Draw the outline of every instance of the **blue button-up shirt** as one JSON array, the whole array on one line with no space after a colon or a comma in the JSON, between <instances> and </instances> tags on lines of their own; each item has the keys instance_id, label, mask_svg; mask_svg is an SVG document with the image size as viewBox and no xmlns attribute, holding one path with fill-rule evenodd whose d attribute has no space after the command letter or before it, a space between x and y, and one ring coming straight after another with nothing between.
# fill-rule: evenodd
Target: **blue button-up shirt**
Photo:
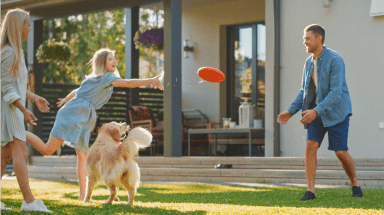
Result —
<instances>
[{"instance_id":1,"label":"blue button-up shirt","mask_svg":"<svg viewBox=\"0 0 384 215\"><path fill-rule=\"evenodd\" d=\"M352 105L345 77L345 65L343 60L339 53L324 46L324 48L317 60L317 75L318 73L317 88L318 104L314 109L321 118L324 126L329 127L341 122L345 119L347 115L352 114ZM313 54L306 59L303 71L301 88L296 98L287 110L292 116L301 109L303 110L310 109L309 104L306 105L308 93L308 86L311 80L314 67Z\"/></svg>"}]
</instances>

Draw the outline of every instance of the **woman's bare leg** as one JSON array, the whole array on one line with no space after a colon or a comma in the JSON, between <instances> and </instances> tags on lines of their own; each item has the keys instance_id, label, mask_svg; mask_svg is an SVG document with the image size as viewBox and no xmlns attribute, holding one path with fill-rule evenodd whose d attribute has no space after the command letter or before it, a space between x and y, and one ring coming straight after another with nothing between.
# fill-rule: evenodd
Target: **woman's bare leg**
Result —
<instances>
[{"instance_id":1,"label":"woman's bare leg","mask_svg":"<svg viewBox=\"0 0 384 215\"><path fill-rule=\"evenodd\" d=\"M23 196L26 203L30 203L34 201L35 200L32 193L31 192L29 184L28 172L26 162L28 155L28 150L25 142L18 139L14 137L13 142L8 143L10 146L12 153L13 162L13 166L19 186Z\"/></svg>"},{"instance_id":2,"label":"woman's bare leg","mask_svg":"<svg viewBox=\"0 0 384 215\"><path fill-rule=\"evenodd\" d=\"M37 136L30 132L26 131L26 139L28 143L29 143L38 151L43 155L51 155L61 146L64 141L64 140L61 139L54 136L50 135L47 143L46 144Z\"/></svg>"},{"instance_id":3,"label":"woman's bare leg","mask_svg":"<svg viewBox=\"0 0 384 215\"><path fill-rule=\"evenodd\" d=\"M7 166L9 164L12 159L12 151L10 145L11 144L7 144L7 145L0 147L1 153L1 178L4 174Z\"/></svg>"},{"instance_id":4,"label":"woman's bare leg","mask_svg":"<svg viewBox=\"0 0 384 215\"><path fill-rule=\"evenodd\" d=\"M77 149L75 149L77 154L77 175L79 180L80 192L78 199L83 200L85 196L86 184L86 178L87 174L85 168L85 163L87 155L87 153Z\"/></svg>"}]
</instances>

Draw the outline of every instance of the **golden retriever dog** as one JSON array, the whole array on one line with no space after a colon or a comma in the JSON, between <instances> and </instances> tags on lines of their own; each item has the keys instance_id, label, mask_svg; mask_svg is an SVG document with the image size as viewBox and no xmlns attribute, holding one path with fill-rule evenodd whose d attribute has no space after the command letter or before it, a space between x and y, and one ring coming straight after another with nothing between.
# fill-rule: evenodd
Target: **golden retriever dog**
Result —
<instances>
[{"instance_id":1,"label":"golden retriever dog","mask_svg":"<svg viewBox=\"0 0 384 215\"><path fill-rule=\"evenodd\" d=\"M110 196L105 203L110 204L114 200L118 201L119 200L116 194L116 187L123 185L128 191L128 204L133 207L134 197L140 182L140 171L138 165L134 160L134 156L138 154L139 149L148 147L152 141L152 136L150 132L144 128L138 127L130 130L127 137L120 143L119 143L121 136L130 128L124 123L111 122L103 125L100 129L95 143L91 146L86 160L85 167L88 174L87 179L87 187L84 202L88 202L90 201L93 189L100 180L104 181L110 191Z\"/></svg>"}]
</instances>

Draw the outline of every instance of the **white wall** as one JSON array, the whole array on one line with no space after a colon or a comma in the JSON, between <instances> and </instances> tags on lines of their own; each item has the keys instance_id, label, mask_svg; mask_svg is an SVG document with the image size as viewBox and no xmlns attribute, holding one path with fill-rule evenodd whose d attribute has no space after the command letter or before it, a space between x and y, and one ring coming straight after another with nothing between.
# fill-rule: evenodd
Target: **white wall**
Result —
<instances>
[{"instance_id":1,"label":"white wall","mask_svg":"<svg viewBox=\"0 0 384 215\"><path fill-rule=\"evenodd\" d=\"M182 67L182 109L196 108L207 114L211 121L220 121L219 89L219 84L205 82L200 84L200 79L197 74L197 70L201 67L212 67L219 68L220 64L219 51L219 42L220 44L219 30L221 25L230 25L255 22L264 21L265 17L265 5L264 0L240 0L214 4L210 4L202 6L182 8L182 40L189 39L194 48L193 54L187 59L183 58Z\"/></svg>"},{"instance_id":2,"label":"white wall","mask_svg":"<svg viewBox=\"0 0 384 215\"><path fill-rule=\"evenodd\" d=\"M318 23L324 26L326 31L325 42L326 46L339 52L344 59L346 66L346 77L352 101L353 115L350 121L349 144L349 151L353 158L382 158L384 150L384 129L379 129L379 122L384 122L384 96L383 92L384 74L384 16L378 17L369 17L370 1L353 0L343 1L330 1L330 8L324 8L320 0L297 0L293 1L281 1L281 30L282 34L281 45L281 111L286 110L297 95L301 82L302 69L305 60L308 56L302 43L303 30L308 24ZM281 144L282 156L289 157L304 156L306 133L299 121L301 114L296 114L285 126L281 126ZM321 147L318 152L319 157L335 157L334 153L328 150L328 141L326 136ZM266 85L273 84L267 82Z\"/></svg>"}]
</instances>

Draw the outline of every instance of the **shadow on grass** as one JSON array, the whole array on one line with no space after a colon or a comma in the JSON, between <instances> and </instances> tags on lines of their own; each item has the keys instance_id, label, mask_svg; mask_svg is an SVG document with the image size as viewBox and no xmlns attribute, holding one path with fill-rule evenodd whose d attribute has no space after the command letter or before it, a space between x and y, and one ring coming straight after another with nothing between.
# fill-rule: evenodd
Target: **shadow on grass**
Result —
<instances>
[{"instance_id":1,"label":"shadow on grass","mask_svg":"<svg viewBox=\"0 0 384 215\"><path fill-rule=\"evenodd\" d=\"M384 205L382 201L384 198L384 190L363 189L365 197L361 198L353 198L351 189L316 189L316 200L301 202L298 200L302 197L306 190L305 188L291 188L287 187L283 188L247 187L249 191L244 191L222 192L218 191L208 192L198 192L204 190L198 187L204 186L212 190L216 188L212 185L186 185L189 186L197 186L189 193L171 193L173 188L153 188L141 187L137 190L140 195L135 196L135 201L139 201L145 203L157 202L166 203L191 203L214 204L226 204L250 206L285 207L310 208L337 208L344 209L348 208L365 209L384 209ZM98 200L104 200L108 199L109 195L94 195L91 199ZM128 196L126 195L119 195L120 202L128 202ZM67 197L70 198L77 198L74 194ZM234 187L245 188L240 186L229 186Z\"/></svg>"},{"instance_id":2,"label":"shadow on grass","mask_svg":"<svg viewBox=\"0 0 384 215\"><path fill-rule=\"evenodd\" d=\"M138 192L142 195L136 197L135 200L143 202L181 203L204 203L241 205L254 206L269 206L308 208L314 208L318 207L327 208L338 208L343 209L347 208L366 209L384 209L383 198L384 200L384 190L375 190L367 189L363 190L365 197L361 198L353 198L351 189L316 189L316 195L317 199L312 201L300 202L299 200L303 195L307 189L289 188L266 188L254 187L249 191L222 192L206 193L164 193L158 192L158 189L148 188L139 188ZM122 197L122 201L127 200ZM108 198L106 196L102 198Z\"/></svg>"}]
</instances>

